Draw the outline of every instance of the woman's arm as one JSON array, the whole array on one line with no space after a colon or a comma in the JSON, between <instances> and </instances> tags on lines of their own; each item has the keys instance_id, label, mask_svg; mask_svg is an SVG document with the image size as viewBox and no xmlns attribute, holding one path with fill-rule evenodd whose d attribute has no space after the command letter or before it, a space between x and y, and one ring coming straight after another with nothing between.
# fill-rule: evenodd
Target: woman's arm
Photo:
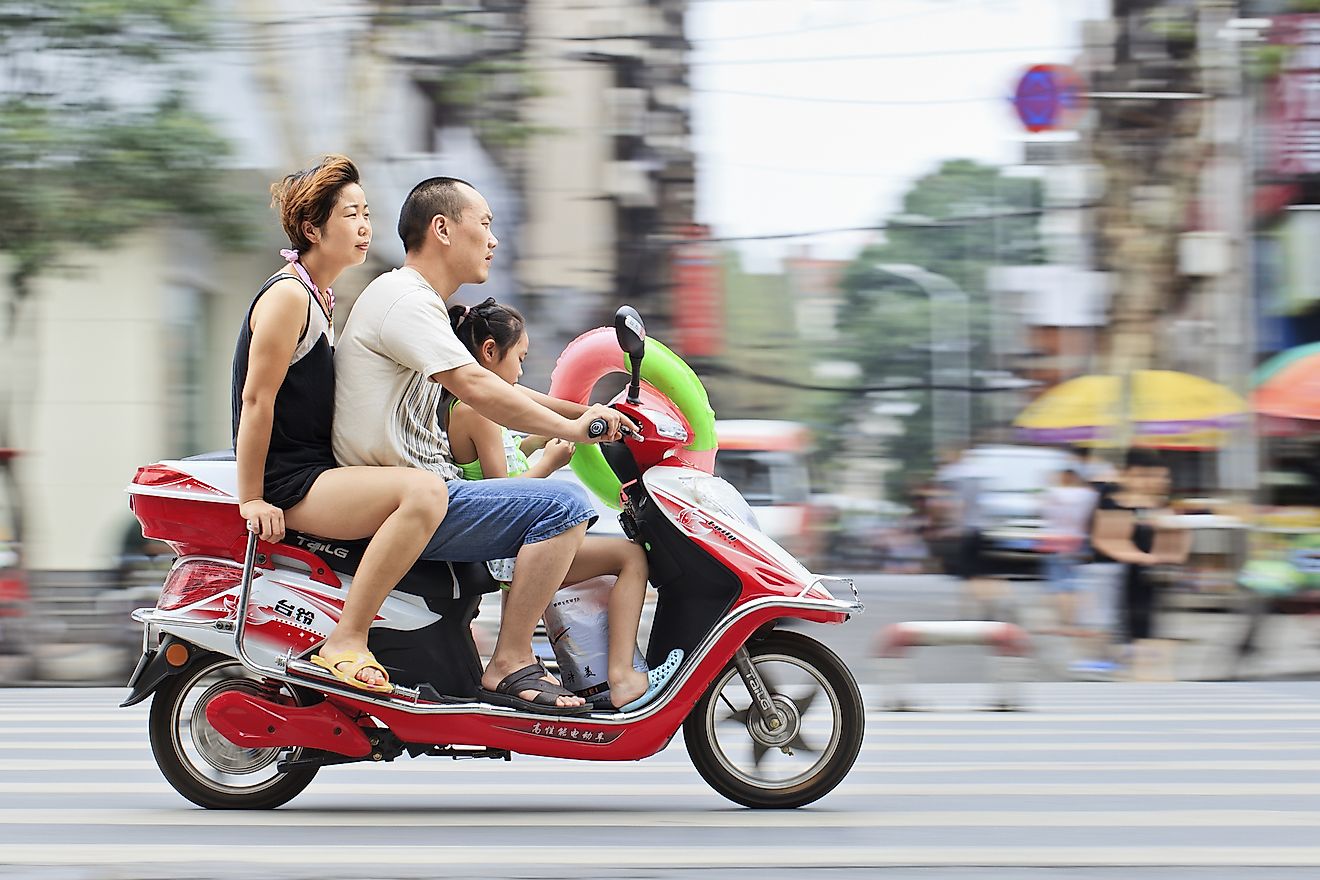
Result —
<instances>
[{"instance_id":1,"label":"woman's arm","mask_svg":"<svg viewBox=\"0 0 1320 880\"><path fill-rule=\"evenodd\" d=\"M1095 549L1115 560L1124 563L1142 565L1150 565L1159 563L1160 559L1152 554L1140 551L1132 542L1131 537L1134 524L1134 516L1129 510L1101 510L1096 513L1092 537L1092 544Z\"/></svg>"},{"instance_id":2,"label":"woman's arm","mask_svg":"<svg viewBox=\"0 0 1320 880\"><path fill-rule=\"evenodd\" d=\"M1185 563L1190 552L1193 537L1190 529L1180 528L1161 528L1157 530L1152 552L1159 558L1162 564L1179 565Z\"/></svg>"},{"instance_id":3,"label":"woman's arm","mask_svg":"<svg viewBox=\"0 0 1320 880\"><path fill-rule=\"evenodd\" d=\"M279 541L284 535L283 511L264 501L264 474L273 421L275 399L287 373L291 358L306 324L309 301L307 293L295 279L276 284L263 294L252 311L248 369L242 393L242 406L236 440L236 451L240 516L252 523L263 540Z\"/></svg>"}]
</instances>

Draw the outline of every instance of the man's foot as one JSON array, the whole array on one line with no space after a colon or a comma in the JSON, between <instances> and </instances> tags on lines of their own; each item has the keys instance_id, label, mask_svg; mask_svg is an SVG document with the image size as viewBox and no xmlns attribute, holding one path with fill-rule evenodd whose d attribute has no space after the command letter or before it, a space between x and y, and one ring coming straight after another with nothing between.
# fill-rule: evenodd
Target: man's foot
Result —
<instances>
[{"instance_id":1,"label":"man's foot","mask_svg":"<svg viewBox=\"0 0 1320 880\"><path fill-rule=\"evenodd\" d=\"M560 682L548 673L535 657L530 657L530 662L498 663L494 657L481 677L481 687L488 692L501 693L516 697L525 702L562 708L576 708L588 705L584 699L563 688ZM537 678L545 684L526 685L523 681L531 676L525 674L529 665L536 665L541 673ZM564 692L556 695L554 703L547 703L545 697L539 695L555 692L547 689L543 686L547 685ZM524 686L516 692L509 690L508 679L517 674L516 682Z\"/></svg>"},{"instance_id":2,"label":"man's foot","mask_svg":"<svg viewBox=\"0 0 1320 880\"><path fill-rule=\"evenodd\" d=\"M592 707L583 700L558 684L545 680L546 669L537 661L514 671L499 682L494 689L482 688L480 698L484 702L539 714L560 715L581 715L592 711ZM580 701L577 705L558 705L560 701L568 702L571 698Z\"/></svg>"}]
</instances>

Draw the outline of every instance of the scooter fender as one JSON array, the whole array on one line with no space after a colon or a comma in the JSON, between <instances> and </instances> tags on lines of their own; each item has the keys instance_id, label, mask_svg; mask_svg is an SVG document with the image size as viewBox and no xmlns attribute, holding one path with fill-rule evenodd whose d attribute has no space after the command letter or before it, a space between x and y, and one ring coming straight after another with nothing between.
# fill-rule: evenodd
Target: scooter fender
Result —
<instances>
[{"instance_id":1,"label":"scooter fender","mask_svg":"<svg viewBox=\"0 0 1320 880\"><path fill-rule=\"evenodd\" d=\"M171 634L166 634L156 649L144 652L127 683L130 693L119 707L128 707L140 703L149 697L168 678L190 669L210 653Z\"/></svg>"}]
</instances>

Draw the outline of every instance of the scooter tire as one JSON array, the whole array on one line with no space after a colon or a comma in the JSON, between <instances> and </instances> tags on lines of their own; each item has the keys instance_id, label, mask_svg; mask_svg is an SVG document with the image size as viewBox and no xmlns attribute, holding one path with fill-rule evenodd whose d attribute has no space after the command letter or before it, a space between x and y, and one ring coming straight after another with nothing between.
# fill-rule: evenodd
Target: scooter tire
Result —
<instances>
[{"instance_id":1,"label":"scooter tire","mask_svg":"<svg viewBox=\"0 0 1320 880\"><path fill-rule=\"evenodd\" d=\"M236 659L216 654L165 680L153 696L149 717L149 738L156 763L171 786L191 802L205 808L259 810L277 808L301 793L311 782L320 768L315 765L297 767L283 772L273 769L278 758L274 750L241 749L225 740L204 720L204 706L197 703L232 688L257 690L263 683L247 674ZM224 774L223 765L208 753L253 766L252 774L269 771L268 777L249 784L224 784L218 777ZM290 750L287 757L298 759L315 758L320 752L299 748ZM301 705L311 702L307 691L283 691ZM235 783L245 783L242 772L231 774ZM199 696L192 695L200 687L204 688Z\"/></svg>"},{"instance_id":2,"label":"scooter tire","mask_svg":"<svg viewBox=\"0 0 1320 880\"><path fill-rule=\"evenodd\" d=\"M757 742L752 728L757 722L746 720L756 712L733 662L718 674L683 723L684 743L697 771L712 788L731 801L753 809L792 809L814 802L832 791L846 776L856 761L864 735L865 714L860 691L852 674L834 652L816 640L796 632L776 630L766 638L748 643L745 647L776 703L801 708L787 691L780 691L767 673L780 664L796 667L821 693L808 701L808 708L823 695L830 709L830 729L819 759L799 775L783 779L758 779L754 773L761 768L761 757L778 750ZM737 766L728 746L745 745L756 753L752 771ZM785 745L805 752L810 749L798 730ZM720 735L716 728L732 733L731 742ZM819 743L820 732L813 727L809 735ZM722 720L716 716L727 708L733 711ZM740 733L736 728L747 725Z\"/></svg>"}]
</instances>

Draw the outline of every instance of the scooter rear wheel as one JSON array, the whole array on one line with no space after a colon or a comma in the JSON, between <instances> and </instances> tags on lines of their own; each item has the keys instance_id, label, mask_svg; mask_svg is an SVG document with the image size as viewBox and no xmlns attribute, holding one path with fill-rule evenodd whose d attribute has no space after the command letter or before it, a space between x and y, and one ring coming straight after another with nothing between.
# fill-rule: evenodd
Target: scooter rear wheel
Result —
<instances>
[{"instance_id":1,"label":"scooter rear wheel","mask_svg":"<svg viewBox=\"0 0 1320 880\"><path fill-rule=\"evenodd\" d=\"M316 756L317 751L300 748L245 749L226 740L205 718L205 705L218 694L236 689L271 696L271 685L247 672L235 659L217 655L167 680L153 696L149 721L149 736L156 762L169 783L189 801L209 809L272 809L285 803L304 790L317 773L317 765L304 766L281 772L276 765L282 760L298 760ZM282 686L276 695L305 706L306 702L302 694Z\"/></svg>"},{"instance_id":2,"label":"scooter rear wheel","mask_svg":"<svg viewBox=\"0 0 1320 880\"><path fill-rule=\"evenodd\" d=\"M746 807L790 809L814 802L835 788L852 768L861 747L864 730L864 709L856 681L841 660L826 646L798 632L777 631L765 639L745 646L774 703L780 724L773 731L762 718L734 663L730 663L715 679L684 722L684 742L697 771L719 794Z\"/></svg>"}]
</instances>

